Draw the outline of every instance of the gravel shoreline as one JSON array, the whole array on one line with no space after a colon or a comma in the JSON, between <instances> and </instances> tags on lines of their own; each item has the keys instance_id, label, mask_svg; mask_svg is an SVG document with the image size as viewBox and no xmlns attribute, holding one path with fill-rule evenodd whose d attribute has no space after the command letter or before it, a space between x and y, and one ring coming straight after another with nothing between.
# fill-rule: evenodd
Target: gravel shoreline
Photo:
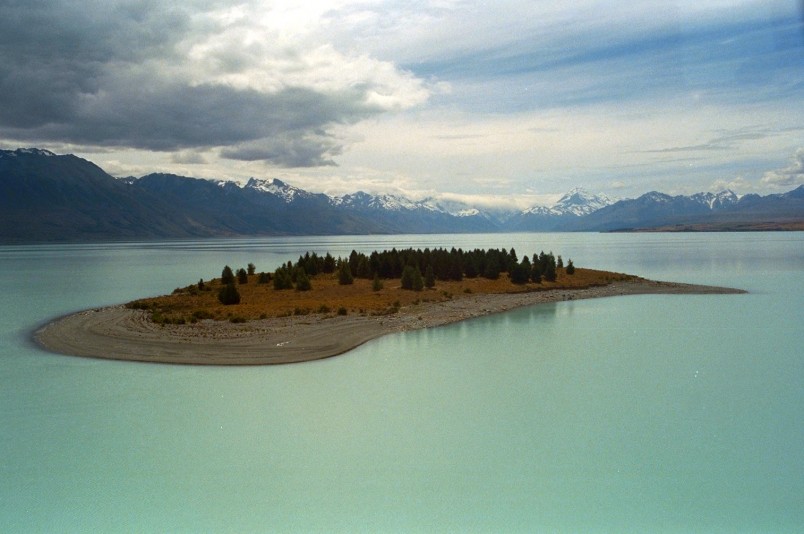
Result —
<instances>
[{"instance_id":1,"label":"gravel shoreline","mask_svg":"<svg viewBox=\"0 0 804 534\"><path fill-rule=\"evenodd\" d=\"M51 352L75 356L156 363L207 365L259 365L292 363L316 360L342 354L368 341L390 333L434 327L525 306L569 300L643 294L734 294L746 292L737 289L645 280L641 279L585 289L560 289L509 294L460 295L447 302L421 304L401 309L397 314L378 316L333 316L313 315L266 319L239 324L207 320L187 325L158 325L151 322L146 312L118 306L84 311L55 320L36 331L32 337L39 346Z\"/></svg>"}]
</instances>

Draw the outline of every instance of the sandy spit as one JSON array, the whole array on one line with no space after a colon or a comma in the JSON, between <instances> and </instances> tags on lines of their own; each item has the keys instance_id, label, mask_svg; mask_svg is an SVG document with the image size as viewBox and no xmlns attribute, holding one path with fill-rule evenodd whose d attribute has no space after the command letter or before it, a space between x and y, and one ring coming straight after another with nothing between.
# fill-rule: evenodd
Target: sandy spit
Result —
<instances>
[{"instance_id":1,"label":"sandy spit","mask_svg":"<svg viewBox=\"0 0 804 534\"><path fill-rule=\"evenodd\" d=\"M391 333L433 327L525 306L568 300L643 294L732 294L745 292L737 289L644 280L638 280L585 289L560 289L512 294L459 295L447 302L421 304L402 309L399 313L383 316L333 316L313 315L268 319L239 324L207 320L194 324L161 326L150 322L146 312L118 306L85 311L64 317L48 324L35 332L33 338L38 345L51 352L75 356L156 363L217 365L259 365L304 362L335 356L348 351L372 339Z\"/></svg>"}]
</instances>

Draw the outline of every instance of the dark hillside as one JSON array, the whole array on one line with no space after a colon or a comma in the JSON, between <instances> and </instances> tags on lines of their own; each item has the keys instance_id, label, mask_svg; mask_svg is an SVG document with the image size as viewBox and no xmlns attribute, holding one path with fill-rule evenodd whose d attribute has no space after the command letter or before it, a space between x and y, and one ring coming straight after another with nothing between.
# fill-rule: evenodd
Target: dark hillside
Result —
<instances>
[{"instance_id":1,"label":"dark hillside","mask_svg":"<svg viewBox=\"0 0 804 534\"><path fill-rule=\"evenodd\" d=\"M55 155L46 151L32 150L0 151L0 241L60 241L208 235L208 230L193 224L185 219L155 194L142 195L124 183L114 178L92 163L72 155Z\"/></svg>"}]
</instances>

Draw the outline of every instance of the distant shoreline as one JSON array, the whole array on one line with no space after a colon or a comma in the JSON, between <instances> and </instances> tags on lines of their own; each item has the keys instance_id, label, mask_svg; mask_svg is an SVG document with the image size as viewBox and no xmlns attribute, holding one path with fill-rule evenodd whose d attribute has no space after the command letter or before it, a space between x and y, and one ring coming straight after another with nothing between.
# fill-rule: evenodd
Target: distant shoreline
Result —
<instances>
[{"instance_id":1,"label":"distant shoreline","mask_svg":"<svg viewBox=\"0 0 804 534\"><path fill-rule=\"evenodd\" d=\"M188 365L267 365L306 362L340 355L385 334L435 327L526 306L570 300L645 294L739 294L747 292L738 289L637 279L584 289L555 289L522 293L462 295L446 302L424 303L402 308L397 314L378 316L326 316L318 314L264 319L240 324L208 320L186 325L158 325L149 320L147 312L117 306L84 311L57 319L36 331L32 336L37 345L51 352L68 355L104 359Z\"/></svg>"},{"instance_id":2,"label":"distant shoreline","mask_svg":"<svg viewBox=\"0 0 804 534\"><path fill-rule=\"evenodd\" d=\"M745 222L729 223L697 223L666 225L651 227L627 228L610 230L606 233L729 233L752 232L789 232L804 231L804 220L796 220L792 221Z\"/></svg>"}]
</instances>

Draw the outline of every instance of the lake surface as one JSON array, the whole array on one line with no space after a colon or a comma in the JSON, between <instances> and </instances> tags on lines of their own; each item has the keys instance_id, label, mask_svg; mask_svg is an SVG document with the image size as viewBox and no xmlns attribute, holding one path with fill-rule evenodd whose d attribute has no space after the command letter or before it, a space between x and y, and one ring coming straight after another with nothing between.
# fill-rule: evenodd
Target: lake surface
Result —
<instances>
[{"instance_id":1,"label":"lake surface","mask_svg":"<svg viewBox=\"0 0 804 534\"><path fill-rule=\"evenodd\" d=\"M804 233L749 233L741 234L538 234L281 238L0 247L0 531L5 532L217 532L315 531L370 532L802 532L804 515ZM515 248L519 255L551 250L580 266L614 270L665 280L732 286L750 290L749 295L635 296L542 305L440 328L383 337L335 359L287 366L243 368L202 368L93 360L46 354L31 344L30 333L38 325L61 314L167 292L249 262L266 271L309 250L346 256L353 248L366 252L393 247Z\"/></svg>"}]
</instances>

